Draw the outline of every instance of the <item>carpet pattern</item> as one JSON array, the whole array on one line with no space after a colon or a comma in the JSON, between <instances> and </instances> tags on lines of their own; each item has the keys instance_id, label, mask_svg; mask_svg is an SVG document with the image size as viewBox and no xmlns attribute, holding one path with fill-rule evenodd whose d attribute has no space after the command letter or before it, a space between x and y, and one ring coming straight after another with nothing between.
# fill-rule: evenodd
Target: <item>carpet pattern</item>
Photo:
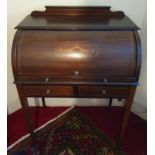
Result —
<instances>
[{"instance_id":1,"label":"carpet pattern","mask_svg":"<svg viewBox=\"0 0 155 155\"><path fill-rule=\"evenodd\" d=\"M80 107L78 106L79 111L92 121L95 125L98 128L115 142L118 140L119 130L120 132L120 126L124 109L123 107L119 107L113 106L110 109L105 106L94 107L94 106L85 107L85 106ZM124 142L122 147L125 152L126 155L147 155L147 122L131 112L129 119L128 125L125 136ZM27 134L28 134L28 130L27 125L24 118L23 111L24 110L20 109L19 110L11 114L9 114L7 119L8 121L8 130L7 139L8 147L12 145L14 143L20 138ZM50 120L57 117L59 115L68 109L70 107L31 107L30 105L29 110L34 128L38 128Z\"/></svg>"},{"instance_id":2,"label":"carpet pattern","mask_svg":"<svg viewBox=\"0 0 155 155\"><path fill-rule=\"evenodd\" d=\"M48 124L36 132L36 142L34 146L33 144L32 146L30 137L28 137L19 143L17 144L9 150L8 151L8 155L121 155L123 154L114 144L110 139L97 128L95 126L90 120L81 114L77 108L74 108L54 121Z\"/></svg>"}]
</instances>

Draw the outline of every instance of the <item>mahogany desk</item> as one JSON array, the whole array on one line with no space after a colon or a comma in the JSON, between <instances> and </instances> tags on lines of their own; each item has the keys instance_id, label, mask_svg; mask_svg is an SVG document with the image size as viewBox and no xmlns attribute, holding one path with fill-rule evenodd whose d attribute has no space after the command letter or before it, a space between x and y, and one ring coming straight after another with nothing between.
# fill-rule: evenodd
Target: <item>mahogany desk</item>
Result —
<instances>
[{"instance_id":1,"label":"mahogany desk","mask_svg":"<svg viewBox=\"0 0 155 155\"><path fill-rule=\"evenodd\" d=\"M121 11L112 12L109 7L53 7L47 6L45 12L38 11L34 11L29 15L16 27L17 31L14 38L12 49L12 65L14 77L22 107L26 118L32 138L34 135L32 123L29 114L27 97L42 97L44 102L44 97L65 97L88 98L126 98L123 120L120 129L119 144L122 144L130 112L131 107L138 82L141 64L141 48L139 36L137 31L139 28Z\"/></svg>"}]
</instances>

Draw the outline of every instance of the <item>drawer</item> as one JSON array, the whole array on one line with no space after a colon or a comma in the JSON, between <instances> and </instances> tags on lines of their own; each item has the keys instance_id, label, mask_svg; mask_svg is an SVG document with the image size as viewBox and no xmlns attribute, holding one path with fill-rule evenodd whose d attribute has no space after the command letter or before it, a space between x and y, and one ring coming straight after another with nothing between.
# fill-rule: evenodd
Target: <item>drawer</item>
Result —
<instances>
[{"instance_id":1,"label":"drawer","mask_svg":"<svg viewBox=\"0 0 155 155\"><path fill-rule=\"evenodd\" d=\"M73 88L70 86L48 86L38 85L40 86L36 85L25 85L24 87L23 85L23 89L25 96L32 97L36 97L34 96L38 97L42 96L49 97L61 97L61 96L65 97L69 97L73 95Z\"/></svg>"},{"instance_id":2,"label":"drawer","mask_svg":"<svg viewBox=\"0 0 155 155\"><path fill-rule=\"evenodd\" d=\"M95 86L79 86L78 90L79 92L79 96L82 97L108 97L106 98L111 97L127 97L129 94L129 88L127 87L114 87L116 86L111 87Z\"/></svg>"}]
</instances>

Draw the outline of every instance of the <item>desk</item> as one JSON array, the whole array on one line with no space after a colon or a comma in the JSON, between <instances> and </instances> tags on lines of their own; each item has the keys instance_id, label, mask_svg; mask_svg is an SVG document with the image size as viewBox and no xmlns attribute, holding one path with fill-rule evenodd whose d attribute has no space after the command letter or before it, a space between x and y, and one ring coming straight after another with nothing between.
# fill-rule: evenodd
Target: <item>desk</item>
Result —
<instances>
[{"instance_id":1,"label":"desk","mask_svg":"<svg viewBox=\"0 0 155 155\"><path fill-rule=\"evenodd\" d=\"M52 7L48 6L45 11L34 11L29 15L16 27L17 31L14 38L12 49L12 65L14 77L22 107L26 118L31 136L34 137L34 133L32 123L28 111L28 104L27 97L42 97L44 102L44 97L56 97L95 98L125 98L126 100L122 122L120 129L119 142L120 146L122 144L134 96L138 82L141 64L141 48L139 36L137 31L139 28L121 11L112 12L109 7Z\"/></svg>"}]
</instances>

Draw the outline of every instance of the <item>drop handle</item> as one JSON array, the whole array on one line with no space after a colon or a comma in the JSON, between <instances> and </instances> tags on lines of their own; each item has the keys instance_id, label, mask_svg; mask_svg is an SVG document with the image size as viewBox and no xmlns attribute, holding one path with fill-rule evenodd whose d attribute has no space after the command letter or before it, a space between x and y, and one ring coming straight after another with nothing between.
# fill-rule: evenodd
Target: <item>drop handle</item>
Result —
<instances>
[{"instance_id":1,"label":"drop handle","mask_svg":"<svg viewBox=\"0 0 155 155\"><path fill-rule=\"evenodd\" d=\"M79 71L75 70L77 71L74 71L74 76L78 76L79 75Z\"/></svg>"},{"instance_id":2,"label":"drop handle","mask_svg":"<svg viewBox=\"0 0 155 155\"><path fill-rule=\"evenodd\" d=\"M49 82L49 78L47 78L49 77L45 78L45 82Z\"/></svg>"},{"instance_id":3,"label":"drop handle","mask_svg":"<svg viewBox=\"0 0 155 155\"><path fill-rule=\"evenodd\" d=\"M102 91L103 96L104 95L106 94L106 90L104 88Z\"/></svg>"},{"instance_id":4,"label":"drop handle","mask_svg":"<svg viewBox=\"0 0 155 155\"><path fill-rule=\"evenodd\" d=\"M107 78L104 78L104 83L107 83L108 79L107 81Z\"/></svg>"},{"instance_id":5,"label":"drop handle","mask_svg":"<svg viewBox=\"0 0 155 155\"><path fill-rule=\"evenodd\" d=\"M50 89L47 89L46 92L47 95L50 94Z\"/></svg>"}]
</instances>

